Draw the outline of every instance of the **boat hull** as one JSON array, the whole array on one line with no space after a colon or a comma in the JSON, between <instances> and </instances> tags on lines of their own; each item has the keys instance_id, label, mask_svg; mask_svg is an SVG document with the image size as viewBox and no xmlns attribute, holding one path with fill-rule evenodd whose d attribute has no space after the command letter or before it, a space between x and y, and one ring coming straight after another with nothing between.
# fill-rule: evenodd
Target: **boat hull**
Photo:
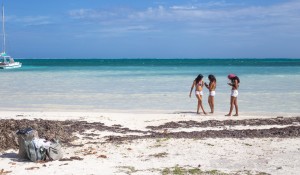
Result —
<instances>
[{"instance_id":1,"label":"boat hull","mask_svg":"<svg viewBox=\"0 0 300 175\"><path fill-rule=\"evenodd\" d=\"M16 63L12 63L4 65L0 65L0 69L8 69L21 68L22 64L23 63L14 62Z\"/></svg>"}]
</instances>

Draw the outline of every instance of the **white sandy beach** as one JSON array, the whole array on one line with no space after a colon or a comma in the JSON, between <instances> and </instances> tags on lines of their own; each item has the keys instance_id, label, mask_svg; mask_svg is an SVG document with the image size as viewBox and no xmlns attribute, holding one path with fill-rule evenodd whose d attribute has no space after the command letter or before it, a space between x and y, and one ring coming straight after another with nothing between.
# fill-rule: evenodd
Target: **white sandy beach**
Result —
<instances>
[{"instance_id":1,"label":"white sandy beach","mask_svg":"<svg viewBox=\"0 0 300 175\"><path fill-rule=\"evenodd\" d=\"M227 173L232 174L257 174L261 173L276 174L297 174L300 170L300 138L247 138L243 139L231 138L215 138L197 139L151 138L126 141L120 144L114 143L105 143L105 136L125 136L126 134L111 132L107 131L103 132L94 130L89 130L84 133L93 133L92 138L87 138L80 134L76 134L80 139L73 141L74 145L84 144L79 147L70 147L64 146L64 157L68 158L76 155L84 160L62 161L56 161L44 163L36 163L20 160L17 157L18 150L7 150L1 153L0 160L0 174L22 174L26 173L35 174L169 174L176 174L176 171L188 174L199 173L200 170L209 174ZM134 130L148 131L150 129L145 126L157 126L168 122L185 121L193 120L198 122L212 119L217 120L226 120L229 118L220 114L216 114L212 116L200 116L192 113L176 114L170 114L154 113L150 114L140 113L99 113L77 112L8 112L0 112L0 119L34 119L38 118L50 120L82 120L90 122L101 122L108 126L119 125ZM285 127L272 125L270 126L237 126L229 127L187 128L179 128L157 131L160 132L174 132L185 131L187 132L209 130L252 129L260 128ZM257 118L270 118L271 116L249 116L231 117L235 120ZM130 135L141 135L141 133L130 133ZM299 125L299 123L295 123L292 125Z\"/></svg>"}]
</instances>

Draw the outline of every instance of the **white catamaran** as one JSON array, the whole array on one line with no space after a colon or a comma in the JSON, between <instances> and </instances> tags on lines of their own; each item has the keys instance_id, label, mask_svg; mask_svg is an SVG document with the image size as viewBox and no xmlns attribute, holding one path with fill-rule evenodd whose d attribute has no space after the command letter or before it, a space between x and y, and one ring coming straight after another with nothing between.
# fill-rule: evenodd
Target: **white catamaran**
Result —
<instances>
[{"instance_id":1,"label":"white catamaran","mask_svg":"<svg viewBox=\"0 0 300 175\"><path fill-rule=\"evenodd\" d=\"M22 65L23 64L19 62L15 62L13 58L12 57L7 55L5 51L6 49L6 42L5 31L5 27L4 23L5 25L4 10L4 6L2 3L2 23L3 39L3 50L1 54L0 55L0 69L5 69L20 68Z\"/></svg>"}]
</instances>

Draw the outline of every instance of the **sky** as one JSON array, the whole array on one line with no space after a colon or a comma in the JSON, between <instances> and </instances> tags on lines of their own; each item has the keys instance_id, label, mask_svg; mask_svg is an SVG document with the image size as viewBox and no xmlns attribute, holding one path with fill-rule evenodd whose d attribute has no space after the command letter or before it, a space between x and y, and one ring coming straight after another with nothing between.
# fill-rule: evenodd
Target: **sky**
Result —
<instances>
[{"instance_id":1,"label":"sky","mask_svg":"<svg viewBox=\"0 0 300 175\"><path fill-rule=\"evenodd\" d=\"M300 58L300 0L173 0L50 0L46 1L36 0L4 0L5 12L5 23L7 43L6 53L16 58Z\"/></svg>"}]
</instances>

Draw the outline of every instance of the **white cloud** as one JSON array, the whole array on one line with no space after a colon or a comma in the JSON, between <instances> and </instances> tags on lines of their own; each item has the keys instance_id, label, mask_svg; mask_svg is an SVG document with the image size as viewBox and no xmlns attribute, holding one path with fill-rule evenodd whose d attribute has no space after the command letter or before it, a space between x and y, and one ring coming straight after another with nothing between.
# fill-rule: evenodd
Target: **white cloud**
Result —
<instances>
[{"instance_id":1,"label":"white cloud","mask_svg":"<svg viewBox=\"0 0 300 175\"><path fill-rule=\"evenodd\" d=\"M94 20L97 19L104 19L109 17L113 17L117 16L117 14L112 12L106 11L98 11L91 9L79 9L77 10L72 10L69 12L69 16L76 19L90 19Z\"/></svg>"},{"instance_id":2,"label":"white cloud","mask_svg":"<svg viewBox=\"0 0 300 175\"><path fill-rule=\"evenodd\" d=\"M198 3L167 6L160 5L156 7L150 7L145 10L129 10L124 13L117 10L105 11L101 10L85 9L74 10L69 12L70 16L75 19L94 20L101 21L103 25L105 22L108 29L111 26L109 30L121 33L133 31L157 31L163 28L162 24L167 24L168 26L175 25L181 27L182 30L195 32L198 30L205 33L213 33L209 31L221 32L219 31L240 35L249 35L257 31L267 31L272 28L288 32L290 31L296 33L296 29L300 29L300 1L296 0L279 4L264 6L248 6L233 4L229 4L224 1L215 1L207 3ZM135 27L131 26L146 26L152 25L152 29ZM125 26L130 26L132 27L123 27Z\"/></svg>"},{"instance_id":3,"label":"white cloud","mask_svg":"<svg viewBox=\"0 0 300 175\"><path fill-rule=\"evenodd\" d=\"M21 23L25 26L33 26L46 25L53 24L53 22L51 18L52 17L46 16L30 16L20 17L12 16L14 17L10 17L9 20L14 21L20 23Z\"/></svg>"},{"instance_id":4,"label":"white cloud","mask_svg":"<svg viewBox=\"0 0 300 175\"><path fill-rule=\"evenodd\" d=\"M95 10L89 9L79 9L77 10L71 10L69 13L69 15L73 18L80 19L93 16L93 15L95 12Z\"/></svg>"},{"instance_id":5,"label":"white cloud","mask_svg":"<svg viewBox=\"0 0 300 175\"><path fill-rule=\"evenodd\" d=\"M117 37L129 34L130 33L135 33L133 34L142 33L157 32L159 31L154 29L150 26L140 25L129 25L127 26L107 26L100 29L94 30L89 30L84 32L84 34L80 34L75 36L78 37L92 37L94 38L95 36L100 37Z\"/></svg>"},{"instance_id":6,"label":"white cloud","mask_svg":"<svg viewBox=\"0 0 300 175\"><path fill-rule=\"evenodd\" d=\"M205 3L200 3L199 6L202 7L223 7L236 6L237 4L227 2L224 0L220 1L212 1Z\"/></svg>"},{"instance_id":7,"label":"white cloud","mask_svg":"<svg viewBox=\"0 0 300 175\"><path fill-rule=\"evenodd\" d=\"M106 33L120 33L137 32L148 32L153 30L148 26L138 25L134 26L130 26L116 27L110 28L99 30L99 32Z\"/></svg>"},{"instance_id":8,"label":"white cloud","mask_svg":"<svg viewBox=\"0 0 300 175\"><path fill-rule=\"evenodd\" d=\"M211 8L202 8L195 6L171 6L170 8L166 8L162 6L158 6L156 9L151 7L144 11L137 12L129 15L130 18L132 19L136 18L145 20L149 19L156 20L154 19L161 20L172 20L176 21L179 19L183 21L191 21L205 19L216 19L220 20L225 19L232 19L237 20L251 17L252 19L273 18L277 17L284 18L288 19L288 17L300 17L300 1L294 1L286 3L271 6L267 6L263 7L259 6L243 7L237 8L236 6L233 8L228 7L228 8L215 9ZM224 3L219 2L219 4L225 6ZM217 2L213 2L214 5L218 4Z\"/></svg>"},{"instance_id":9,"label":"white cloud","mask_svg":"<svg viewBox=\"0 0 300 175\"><path fill-rule=\"evenodd\" d=\"M195 6L171 6L170 9L177 10L193 10L198 8Z\"/></svg>"},{"instance_id":10,"label":"white cloud","mask_svg":"<svg viewBox=\"0 0 300 175\"><path fill-rule=\"evenodd\" d=\"M200 33L209 33L213 35L217 33L237 35L243 36L261 32L268 34L279 32L292 33L296 36L300 35L297 31L300 31L300 1L289 1L289 2L268 6L236 6L231 4L224 8L207 8L191 6L178 6L170 8L165 8L161 6L154 8L149 8L145 11L137 12L128 16L132 19L143 21L158 21L179 24L188 31L195 31L199 30ZM227 6L223 3L220 3L219 6ZM269 31L273 29L277 31L271 32ZM217 3L213 4L217 6Z\"/></svg>"}]
</instances>

